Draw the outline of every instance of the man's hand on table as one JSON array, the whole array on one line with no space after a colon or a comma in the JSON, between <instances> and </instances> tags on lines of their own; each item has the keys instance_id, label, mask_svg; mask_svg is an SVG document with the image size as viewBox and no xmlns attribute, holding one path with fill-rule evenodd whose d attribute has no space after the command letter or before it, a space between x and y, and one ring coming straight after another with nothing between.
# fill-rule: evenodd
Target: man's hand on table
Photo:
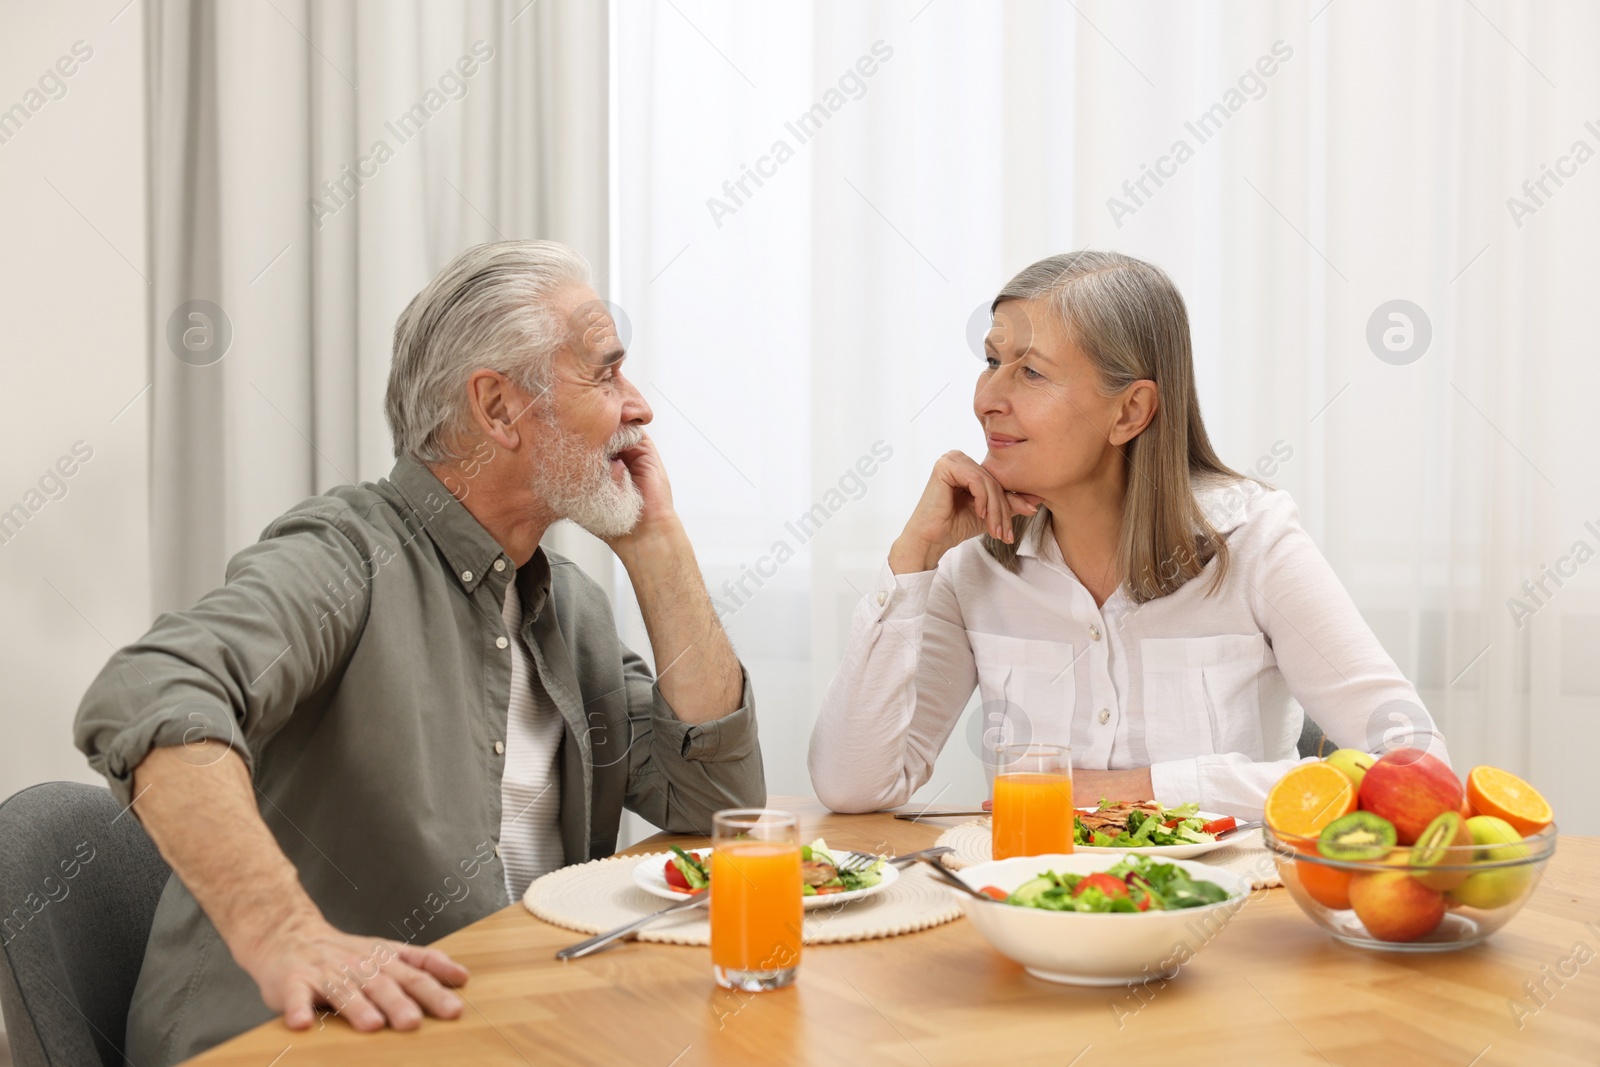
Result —
<instances>
[{"instance_id":1,"label":"man's hand on table","mask_svg":"<svg viewBox=\"0 0 1600 1067\"><path fill-rule=\"evenodd\" d=\"M438 951L373 937L346 935L329 924L301 885L298 873L283 853L257 810L250 774L240 756L220 741L208 739L152 750L134 770L134 811L169 863L213 923L237 963L253 978L266 1005L285 1014L290 1029L304 1029L316 1022L318 1004L344 1016L357 1031L417 1027L424 1013L453 1019L461 1014L462 1000L443 986L465 984L469 971Z\"/></svg>"},{"instance_id":2,"label":"man's hand on table","mask_svg":"<svg viewBox=\"0 0 1600 1067\"><path fill-rule=\"evenodd\" d=\"M462 1014L462 999L445 987L465 985L470 972L440 951L394 941L343 934L319 916L306 915L279 926L256 945L244 951L239 962L256 982L267 1007L283 1013L290 1030L308 1029L316 1020L319 1005L341 1015L355 1030L369 1032L388 1027L404 1031L418 1027L424 1014L451 1020Z\"/></svg>"}]
</instances>

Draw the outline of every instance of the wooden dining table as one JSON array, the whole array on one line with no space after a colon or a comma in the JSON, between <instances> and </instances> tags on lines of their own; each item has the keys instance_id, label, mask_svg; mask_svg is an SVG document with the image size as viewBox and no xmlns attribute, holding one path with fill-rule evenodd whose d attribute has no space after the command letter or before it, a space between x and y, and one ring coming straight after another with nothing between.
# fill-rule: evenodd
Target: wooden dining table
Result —
<instances>
[{"instance_id":1,"label":"wooden dining table","mask_svg":"<svg viewBox=\"0 0 1600 1067\"><path fill-rule=\"evenodd\" d=\"M754 995L720 989L713 982L708 948L630 941L564 964L553 954L585 935L543 922L517 903L434 943L471 970L463 1016L454 1021L427 1020L413 1032L356 1033L336 1017L309 1031L293 1032L274 1019L189 1062L210 1067L310 1067L323 1064L424 1065L619 1064L664 1067L734 1064L908 1065L995 1064L1084 1067L1096 1065L1327 1064L1477 1067L1600 1064L1600 838L1563 836L1534 894L1506 927L1478 946L1443 954L1373 951L1341 944L1313 924L1282 888L1257 891L1228 926L1168 983L1091 989L1041 981L992 949L965 919L895 938L805 947L796 984L784 990ZM888 813L838 816L808 797L772 797L768 804L799 813L805 840L823 835L834 847L899 853L927 847L959 819L896 820ZM704 838L659 834L627 850L633 854L707 843Z\"/></svg>"}]
</instances>

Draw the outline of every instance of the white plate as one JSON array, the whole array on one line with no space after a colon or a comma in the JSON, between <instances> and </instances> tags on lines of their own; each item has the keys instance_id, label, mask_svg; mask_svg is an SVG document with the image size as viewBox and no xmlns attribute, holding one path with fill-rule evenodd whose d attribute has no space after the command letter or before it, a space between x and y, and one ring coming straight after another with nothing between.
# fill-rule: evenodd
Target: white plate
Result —
<instances>
[{"instance_id":1,"label":"white plate","mask_svg":"<svg viewBox=\"0 0 1600 1067\"><path fill-rule=\"evenodd\" d=\"M1075 851L1092 854L1126 853L1171 859L1184 859L1196 857L1238 843L1239 839L1249 837L1249 832L1212 842L1165 846L1119 846L1113 847L1075 846ZM1223 818L1219 814L1201 811L1196 814L1208 821ZM1094 809L1078 809L1080 814L1090 812Z\"/></svg>"},{"instance_id":2,"label":"white plate","mask_svg":"<svg viewBox=\"0 0 1600 1067\"><path fill-rule=\"evenodd\" d=\"M648 855L632 868L635 884L647 892L666 899L681 900L687 895L674 889L667 884L664 871L665 861L674 854L668 852ZM844 903L876 894L895 882L901 874L895 867L886 865L880 872L880 880L876 885L853 891L802 897L807 909ZM843 850L830 850L836 860L842 863L854 853ZM713 851L709 848L685 850L701 859L705 859Z\"/></svg>"}]
</instances>

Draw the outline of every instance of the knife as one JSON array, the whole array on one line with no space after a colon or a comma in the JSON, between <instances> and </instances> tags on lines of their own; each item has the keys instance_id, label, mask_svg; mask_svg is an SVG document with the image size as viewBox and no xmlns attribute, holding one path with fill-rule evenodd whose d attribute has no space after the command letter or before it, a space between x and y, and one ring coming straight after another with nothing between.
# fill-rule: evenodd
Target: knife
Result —
<instances>
[{"instance_id":1,"label":"knife","mask_svg":"<svg viewBox=\"0 0 1600 1067\"><path fill-rule=\"evenodd\" d=\"M946 809L929 809L918 811L901 811L892 813L896 820L919 820L925 818L937 818L979 816L988 816L993 814L988 810Z\"/></svg>"}]
</instances>

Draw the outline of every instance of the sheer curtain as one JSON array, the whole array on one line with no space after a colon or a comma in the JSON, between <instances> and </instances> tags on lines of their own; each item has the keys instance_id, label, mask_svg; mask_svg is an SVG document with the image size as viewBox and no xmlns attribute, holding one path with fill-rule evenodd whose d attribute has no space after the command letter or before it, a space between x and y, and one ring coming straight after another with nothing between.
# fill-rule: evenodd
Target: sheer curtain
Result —
<instances>
[{"instance_id":1,"label":"sheer curtain","mask_svg":"<svg viewBox=\"0 0 1600 1067\"><path fill-rule=\"evenodd\" d=\"M1585 765L1600 737L1600 485L1586 404L1600 382L1583 308L1600 277L1592 251L1600 194L1600 74L1583 50L1600 29L1600 11L1583 5L1308 3L1202 5L906 2L757 6L680 1L614 5L612 34L615 293L632 321L634 376L645 385L677 495L729 630L756 678L771 789L806 793L805 741L857 601L942 451L984 448L971 409L973 315L1013 271L1046 254L1093 245L1152 259L1173 274L1189 304L1205 415L1225 460L1294 493L1307 526L1444 730L1459 770L1487 761L1531 776L1574 832L1600 832ZM969 803L982 791L971 710L920 798Z\"/></svg>"},{"instance_id":2,"label":"sheer curtain","mask_svg":"<svg viewBox=\"0 0 1600 1067\"><path fill-rule=\"evenodd\" d=\"M514 238L554 238L588 254L603 293L607 274L607 21L605 7L576 0L486 0L382 5L290 3L222 4L149 0L144 9L148 69L151 271L150 337L152 432L153 593L157 611L185 607L221 581L226 560L294 502L334 485L383 477L394 462L383 406L395 318L444 262L471 243ZM605 579L611 558L599 542L565 526L551 540Z\"/></svg>"}]
</instances>

